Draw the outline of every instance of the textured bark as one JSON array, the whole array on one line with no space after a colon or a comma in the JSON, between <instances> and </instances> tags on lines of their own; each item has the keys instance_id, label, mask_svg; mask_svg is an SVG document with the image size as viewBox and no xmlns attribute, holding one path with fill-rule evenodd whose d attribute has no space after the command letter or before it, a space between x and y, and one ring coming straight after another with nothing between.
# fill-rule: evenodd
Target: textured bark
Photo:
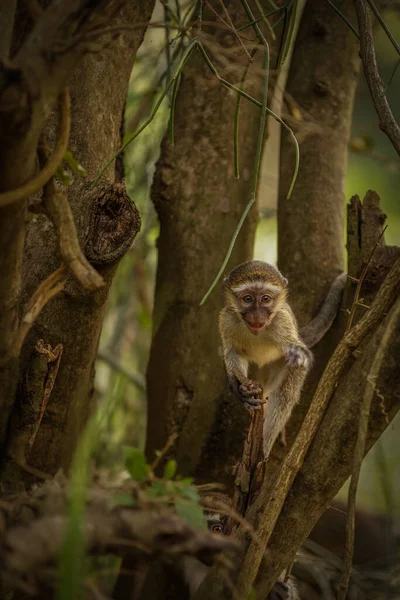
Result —
<instances>
[{"instance_id":1,"label":"textured bark","mask_svg":"<svg viewBox=\"0 0 400 600\"><path fill-rule=\"evenodd\" d=\"M352 107L359 69L358 42L353 33L327 3L316 0L308 0L300 26L286 88L289 105L293 101L303 114L302 122L289 121L300 141L300 170L292 197L288 201L286 196L294 159L293 148L286 132L282 132L278 218L278 266L289 280L290 301L300 325L308 324L317 311L336 275L346 269L344 255L344 188L347 163L347 149L350 133ZM280 461L292 443L304 418L314 391L329 358L343 331L344 317L342 312L336 324L315 349L316 361L307 379L300 404L295 410L286 431L287 449L276 444L273 452L275 460ZM343 13L352 22L355 18L352 2L343 4Z\"/></svg>"},{"instance_id":2,"label":"textured bark","mask_svg":"<svg viewBox=\"0 0 400 600\"><path fill-rule=\"evenodd\" d=\"M21 198L13 204L5 202L4 193L21 187L34 176L36 164L36 153L39 137L49 113L87 48L83 38L87 32L88 16L92 26L101 24L106 19L112 17L121 5L121 0L98 0L94 2L72 0L68 3L51 5L36 22L29 33L25 19L15 19L18 31L13 37L18 40L12 54L12 61L3 56L0 61L0 126L1 132L0 163L0 265L2 284L0 291L0 329L2 333L0 345L0 404L3 416L0 426L0 445L4 442L7 420L14 401L18 364L14 349L18 328L23 253L26 230L26 200ZM70 43L71 35L75 35L75 43Z\"/></svg>"},{"instance_id":3,"label":"textured bark","mask_svg":"<svg viewBox=\"0 0 400 600\"><path fill-rule=\"evenodd\" d=\"M17 417L22 403L27 402L26 379L34 346L39 338L52 345L63 344L63 354L57 376L43 420L28 462L46 472L53 473L61 466L68 467L80 431L88 415L93 382L94 364L108 291L120 259L129 246L140 225L140 220L123 189L112 184L114 165L110 165L107 175L110 185L106 181L92 191L82 178L77 178L69 189L69 199L76 223L81 244L105 280L105 287L93 294L84 291L72 280L68 282L66 290L52 301L43 311L32 329L22 354ZM74 74L70 87L72 100L72 128L69 147L78 161L86 168L89 180L93 180L105 163L120 145L120 121L132 65L154 5L153 0L128 1L113 22L114 27L128 23L142 23L142 27L124 31L118 43L113 44L112 50L86 56ZM23 302L27 301L37 287L60 263L54 229L45 216L40 216L29 224L23 269ZM46 135L50 142L54 141L56 128L54 118Z\"/></svg>"},{"instance_id":4,"label":"textured bark","mask_svg":"<svg viewBox=\"0 0 400 600\"><path fill-rule=\"evenodd\" d=\"M357 39L346 25L327 3L310 0L305 9L297 38L286 89L303 114L304 122L296 128L300 141L300 171L292 197L287 201L286 196L294 159L293 147L285 132L282 136L280 186L278 216L278 259L279 267L289 279L291 299L301 326L306 324L312 317L322 300L334 276L344 269L344 185L347 160L347 146L350 133L352 106L359 68ZM351 2L342 7L346 18L354 21L354 11Z\"/></svg>"},{"instance_id":5,"label":"textured bark","mask_svg":"<svg viewBox=\"0 0 400 600\"><path fill-rule=\"evenodd\" d=\"M221 285L216 288L203 307L198 306L202 297L213 280L223 260L231 238L249 198L259 120L259 110L246 102L242 102L240 122L241 158L241 179L234 180L233 155L233 124L236 98L234 94L221 87L205 66L197 52L184 72L178 94L175 116L175 147L171 148L165 139L157 167L153 192L153 200L159 216L161 228L158 243L158 261L151 354L147 374L148 396L148 420L147 453L150 459L155 451L164 445L168 435L175 431L180 433L177 450L178 466L183 473L196 474L198 480L213 478L216 467L219 481L231 479L232 460L241 455L241 447L248 417L227 391L226 380L222 361L218 354L219 340L217 326L218 312L222 306ZM237 82L246 63L243 51L229 32L213 27L213 55L223 55L229 49L229 63L226 69L217 61L220 75ZM250 213L239 236L227 269L252 257L256 212L255 208ZM228 3L229 13L239 26L247 19L238 1ZM253 84L245 89L260 89L253 77ZM215 447L218 447L219 465L215 464ZM213 18L211 14L204 18L206 22Z\"/></svg>"}]
</instances>

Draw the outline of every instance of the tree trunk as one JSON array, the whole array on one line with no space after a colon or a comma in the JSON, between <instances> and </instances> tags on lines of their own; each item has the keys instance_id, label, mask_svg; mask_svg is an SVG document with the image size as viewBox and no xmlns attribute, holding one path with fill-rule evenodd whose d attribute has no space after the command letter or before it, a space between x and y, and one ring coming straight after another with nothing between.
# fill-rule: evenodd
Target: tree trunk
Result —
<instances>
[{"instance_id":1,"label":"tree trunk","mask_svg":"<svg viewBox=\"0 0 400 600\"><path fill-rule=\"evenodd\" d=\"M171 147L165 138L156 172L152 196L159 216L161 229L158 241L158 260L151 354L147 373L148 409L147 456L151 459L155 450L163 447L169 435L175 432L180 434L176 454L181 473L196 475L198 481L211 478L217 469L219 480L231 480L232 455L239 457L248 415L233 400L227 389L223 363L218 353L219 341L217 321L222 304L221 282L203 306L198 305L221 265L240 217L250 197L251 180L260 115L258 109L246 101L242 102L240 118L241 178L234 179L234 159L233 130L236 95L222 87L206 67L201 56L196 53L184 71L177 98L175 124L175 146ZM236 40L226 29L208 28L205 33L212 33L212 52L221 75L234 82L239 80L247 60ZM239 236L226 270L252 257L255 227L257 219L255 207L251 210ZM226 5L237 27L246 22L246 16L237 0ZM248 76L246 91L259 88L259 80L253 74ZM218 444L219 466L215 465L214 443ZM203 18L208 22L216 17L211 13ZM207 444L211 431L215 431L212 442ZM234 434L227 437L227 430Z\"/></svg>"},{"instance_id":2,"label":"tree trunk","mask_svg":"<svg viewBox=\"0 0 400 600\"><path fill-rule=\"evenodd\" d=\"M296 41L286 89L289 108L295 106L301 111L302 121L289 120L300 142L300 168L298 178L291 198L287 200L288 183L294 162L293 146L285 131L282 132L278 218L278 266L289 280L290 302L301 327L312 319L326 295L335 276L344 269L344 190L347 161L347 147L350 135L352 109L359 68L359 44L353 33L327 3L316 0L308 0ZM306 413L314 391L327 362L343 332L344 313L336 324L315 349L316 361L305 385L300 405L296 408L286 430L287 448L276 445L273 454L280 460L292 444ZM354 22L355 16L352 3L345 3L341 9L350 22Z\"/></svg>"},{"instance_id":3,"label":"tree trunk","mask_svg":"<svg viewBox=\"0 0 400 600\"><path fill-rule=\"evenodd\" d=\"M24 406L29 400L29 377L35 357L35 345L40 338L53 347L62 343L63 351L58 372L48 405L28 461L31 465L52 474L61 466L68 468L80 431L88 415L93 384L94 365L108 291L120 259L129 247L140 226L140 221L136 209L127 196L123 184L114 184L114 163L99 186L91 190L83 179L77 176L68 190L68 197L73 213L81 245L104 279L106 286L94 293L89 293L70 278L64 291L47 305L32 328L22 352L18 398L8 436L8 448L15 447L15 437L21 436L21 415ZM77 161L85 167L89 180L93 180L121 143L120 136L121 116L132 66L153 8L153 0L130 0L112 21L113 28L140 22L141 27L124 30L120 40L108 51L86 56L70 81L72 104L71 112L72 126L69 147ZM45 216L41 215L29 222L24 258L22 299L24 305L42 281L59 266L60 260L54 228ZM46 132L50 142L55 139L55 118Z\"/></svg>"}]
</instances>

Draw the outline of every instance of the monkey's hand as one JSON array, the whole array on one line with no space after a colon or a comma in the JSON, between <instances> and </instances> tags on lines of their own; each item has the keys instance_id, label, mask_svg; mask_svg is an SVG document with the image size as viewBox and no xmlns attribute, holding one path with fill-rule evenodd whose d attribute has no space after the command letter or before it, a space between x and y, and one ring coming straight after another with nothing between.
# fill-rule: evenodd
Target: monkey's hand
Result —
<instances>
[{"instance_id":1,"label":"monkey's hand","mask_svg":"<svg viewBox=\"0 0 400 600\"><path fill-rule=\"evenodd\" d=\"M260 409L262 404L266 404L266 400L262 398L263 390L262 386L258 382L251 380L247 380L246 383L239 384L238 389L240 400L243 402L245 407L250 411Z\"/></svg>"},{"instance_id":2,"label":"monkey's hand","mask_svg":"<svg viewBox=\"0 0 400 600\"><path fill-rule=\"evenodd\" d=\"M267 598L267 600L289 600L289 593L290 595L289 587L287 584L282 581L278 580L277 582L272 589Z\"/></svg>"},{"instance_id":3,"label":"monkey's hand","mask_svg":"<svg viewBox=\"0 0 400 600\"><path fill-rule=\"evenodd\" d=\"M286 347L285 356L288 366L292 367L309 369L312 365L313 361L313 356L311 352L308 348L299 346L294 344L291 344Z\"/></svg>"}]
</instances>

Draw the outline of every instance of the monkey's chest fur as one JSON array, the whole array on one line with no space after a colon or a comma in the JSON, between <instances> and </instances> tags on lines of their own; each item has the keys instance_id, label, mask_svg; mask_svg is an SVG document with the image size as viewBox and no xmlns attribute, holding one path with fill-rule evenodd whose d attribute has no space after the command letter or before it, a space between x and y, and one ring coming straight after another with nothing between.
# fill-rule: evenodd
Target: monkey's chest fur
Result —
<instances>
[{"instance_id":1,"label":"monkey's chest fur","mask_svg":"<svg viewBox=\"0 0 400 600\"><path fill-rule=\"evenodd\" d=\"M249 332L243 329L236 349L242 357L249 362L248 377L258 382L263 386L264 396L266 396L276 389L280 384L286 371L286 363L282 346L276 342L265 332L259 336L255 336Z\"/></svg>"}]
</instances>

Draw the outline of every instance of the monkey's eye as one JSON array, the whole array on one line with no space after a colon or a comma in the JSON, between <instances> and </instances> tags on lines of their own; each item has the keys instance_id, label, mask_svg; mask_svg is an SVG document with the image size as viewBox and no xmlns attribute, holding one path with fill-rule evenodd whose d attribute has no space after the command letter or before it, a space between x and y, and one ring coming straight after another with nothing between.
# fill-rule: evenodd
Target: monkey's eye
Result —
<instances>
[{"instance_id":1,"label":"monkey's eye","mask_svg":"<svg viewBox=\"0 0 400 600\"><path fill-rule=\"evenodd\" d=\"M244 302L250 304L253 300L252 296L247 294L248 295L244 295L242 299Z\"/></svg>"},{"instance_id":2,"label":"monkey's eye","mask_svg":"<svg viewBox=\"0 0 400 600\"><path fill-rule=\"evenodd\" d=\"M263 303L268 303L271 299L272 301L272 297L268 295L263 295L261 299Z\"/></svg>"},{"instance_id":3,"label":"monkey's eye","mask_svg":"<svg viewBox=\"0 0 400 600\"><path fill-rule=\"evenodd\" d=\"M215 524L211 526L211 531L214 533L218 534L223 533L223 526L220 524Z\"/></svg>"}]
</instances>

